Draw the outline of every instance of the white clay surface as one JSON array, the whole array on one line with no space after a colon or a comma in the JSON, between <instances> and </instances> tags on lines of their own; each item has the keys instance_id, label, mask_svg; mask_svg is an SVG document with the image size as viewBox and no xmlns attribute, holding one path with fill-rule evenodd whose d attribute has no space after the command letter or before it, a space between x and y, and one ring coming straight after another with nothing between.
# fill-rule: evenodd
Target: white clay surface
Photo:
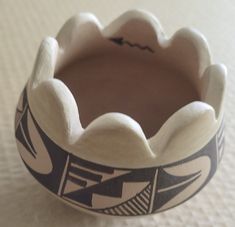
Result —
<instances>
[{"instance_id":1,"label":"white clay surface","mask_svg":"<svg viewBox=\"0 0 235 227\"><path fill-rule=\"evenodd\" d=\"M166 37L159 22L151 14L144 11L134 10L122 15L104 29L93 14L84 13L70 19L61 29L57 38L45 38L40 48L28 89L29 100L32 111L40 125L57 144L85 159L112 166L121 167L138 167L153 166L170 163L186 157L201 149L214 135L220 124L223 114L222 106L224 94L226 70L225 66L219 64L211 66L210 54L207 42L203 35L195 30L187 28L179 30L170 38ZM122 37L122 46L109 39Z\"/></svg>"},{"instance_id":2,"label":"white clay surface","mask_svg":"<svg viewBox=\"0 0 235 227\"><path fill-rule=\"evenodd\" d=\"M0 9L1 26L0 35L1 44L0 49L0 101L1 105L0 118L0 198L0 226L17 226L21 227L42 226L74 227L79 226L112 226L116 227L123 226L162 226L166 227L177 226L223 226L234 227L235 198L234 186L234 125L234 102L235 98L234 89L234 82L235 67L234 63L235 53L233 44L235 35L234 22L234 2L221 0L209 1L165 1L141 1L137 0L115 1L108 2L103 0L96 1L70 0L69 4L62 1L53 0L49 1L45 0L38 1L32 0L12 1L2 1ZM32 66L35 60L35 54L42 39L46 35L55 36L62 23L68 18L78 12L92 11L101 21L105 25L128 8L136 7L142 8L152 11L161 21L169 37L182 26L193 26L203 32L208 39L214 57L213 62L224 62L228 67L228 87L225 106L226 123L226 146L224 158L214 178L201 193L180 206L163 213L147 217L122 219L95 217L78 211L65 205L49 194L34 180L25 168L16 149L13 126L14 110L20 93L32 70Z\"/></svg>"}]
</instances>

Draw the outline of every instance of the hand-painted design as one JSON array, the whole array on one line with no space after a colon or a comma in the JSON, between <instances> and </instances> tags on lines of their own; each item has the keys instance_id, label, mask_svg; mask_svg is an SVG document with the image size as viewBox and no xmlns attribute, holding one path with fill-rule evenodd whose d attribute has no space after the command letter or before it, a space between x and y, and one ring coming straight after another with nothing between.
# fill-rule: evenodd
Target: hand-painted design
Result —
<instances>
[{"instance_id":1,"label":"hand-painted design","mask_svg":"<svg viewBox=\"0 0 235 227\"><path fill-rule=\"evenodd\" d=\"M140 49L141 50L146 50L150 52L150 53L154 53L154 51L148 46L143 46L137 43L132 43L127 40L123 40L125 39L122 37L116 37L114 38L110 38L109 40L121 46L125 44L126 44L131 47L136 47Z\"/></svg>"},{"instance_id":2,"label":"hand-painted design","mask_svg":"<svg viewBox=\"0 0 235 227\"><path fill-rule=\"evenodd\" d=\"M131 171L120 170L116 170L112 168L99 165L88 162L84 160L78 159L75 155L71 155L70 161L68 165L66 178L65 179L64 186L61 194L65 197L72 199L72 198L83 205L95 207L96 202L98 196L94 198L94 195L92 195L92 191L94 191L95 185L101 185L105 182L111 179L118 178L116 177L123 176ZM115 192L112 193L115 195ZM107 192L108 194L111 192Z\"/></svg>"},{"instance_id":3,"label":"hand-painted design","mask_svg":"<svg viewBox=\"0 0 235 227\"><path fill-rule=\"evenodd\" d=\"M24 114L25 109L26 111L27 106L26 93L26 89L24 89L20 96L16 110L15 119L15 128L17 128L19 123L20 123L21 119L21 118Z\"/></svg>"},{"instance_id":4,"label":"hand-painted design","mask_svg":"<svg viewBox=\"0 0 235 227\"><path fill-rule=\"evenodd\" d=\"M158 211L167 209L175 206L185 200L201 188L202 184L205 182L208 177L211 167L210 158L207 156L201 156L197 158L179 165L163 168L165 167L159 167L159 172L156 190L153 210L158 210ZM189 174L185 176L185 172Z\"/></svg>"},{"instance_id":5,"label":"hand-painted design","mask_svg":"<svg viewBox=\"0 0 235 227\"><path fill-rule=\"evenodd\" d=\"M189 181L190 181L199 175L200 175L201 171L201 170L198 171L192 174L180 176L174 175L167 173L170 171L166 168L167 169L163 169L161 166L158 171L159 171L159 176L157 180L158 182L158 191L162 191L168 188L177 187L177 186L188 182Z\"/></svg>"},{"instance_id":6,"label":"hand-painted design","mask_svg":"<svg viewBox=\"0 0 235 227\"><path fill-rule=\"evenodd\" d=\"M88 166L84 167L84 160L80 160L75 156L71 159L77 159L72 161L68 168L65 185L66 185L63 191L62 196L66 199L72 200L84 207L95 209L101 209L109 207L115 206L133 197L145 188L153 180L154 172L153 168L146 169L145 171L134 170L116 169L99 165L92 166L93 163L89 163ZM75 160L77 163L76 165L74 164ZM139 174L142 172L144 175Z\"/></svg>"},{"instance_id":7,"label":"hand-painted design","mask_svg":"<svg viewBox=\"0 0 235 227\"><path fill-rule=\"evenodd\" d=\"M28 105L27 98L26 89L22 93L23 107L24 111L21 113L20 120L18 124L16 124L16 130L15 135L17 140L17 144L21 157L25 164L28 169L31 173L38 181L52 192L57 193L61 177L68 153L64 151L60 148L56 146L56 154L54 148L54 143L47 137L41 136L43 133L33 117Z\"/></svg>"},{"instance_id":8,"label":"hand-painted design","mask_svg":"<svg viewBox=\"0 0 235 227\"><path fill-rule=\"evenodd\" d=\"M225 140L224 135L224 122L222 122L222 124L216 135L217 153L218 151L217 155L218 159L218 164L221 160L223 155L224 149Z\"/></svg>"},{"instance_id":9,"label":"hand-painted design","mask_svg":"<svg viewBox=\"0 0 235 227\"><path fill-rule=\"evenodd\" d=\"M217 133L207 145L191 156L183 160L167 165L163 166L135 169L115 168L94 163L80 158L62 149L49 138L36 122L30 109L27 99L26 88L20 99L16 114L16 135L19 151L26 166L33 176L43 185L52 192L66 201L76 206L93 212L119 216L130 216L154 213L173 207L183 202L191 197L204 187L214 174L217 167L217 159L222 156L220 152L223 141L223 128L219 129Z\"/></svg>"},{"instance_id":10,"label":"hand-painted design","mask_svg":"<svg viewBox=\"0 0 235 227\"><path fill-rule=\"evenodd\" d=\"M19 148L21 157L29 166L31 168L35 171L42 174L49 174L52 170L53 166L49 155L46 147L42 140L40 135L37 130L29 110L26 110L22 120L23 122L19 122L19 128L16 132L18 137L22 137L21 141L18 141L17 144ZM23 127L26 126L26 127L24 131ZM26 121L23 125L24 121Z\"/></svg>"},{"instance_id":11,"label":"hand-painted design","mask_svg":"<svg viewBox=\"0 0 235 227\"><path fill-rule=\"evenodd\" d=\"M146 214L150 213L149 210L149 205L151 198L151 189L152 185L150 184L149 184L139 193L138 193L130 199L125 201L125 202L119 204L119 205L111 207L110 208L97 210L97 212L103 213L111 215L120 216L133 216Z\"/></svg>"}]
</instances>

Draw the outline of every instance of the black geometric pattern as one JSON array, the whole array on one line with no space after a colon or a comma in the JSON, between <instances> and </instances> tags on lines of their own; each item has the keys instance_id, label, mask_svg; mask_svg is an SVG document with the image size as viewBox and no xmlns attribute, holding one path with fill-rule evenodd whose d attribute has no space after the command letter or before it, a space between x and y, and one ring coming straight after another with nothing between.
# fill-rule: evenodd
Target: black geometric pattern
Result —
<instances>
[{"instance_id":1,"label":"black geometric pattern","mask_svg":"<svg viewBox=\"0 0 235 227\"><path fill-rule=\"evenodd\" d=\"M224 133L224 122L222 122L221 126L216 135L217 153L218 151L217 155L218 159L218 164L221 160L223 155L224 149L225 140Z\"/></svg>"},{"instance_id":2,"label":"black geometric pattern","mask_svg":"<svg viewBox=\"0 0 235 227\"><path fill-rule=\"evenodd\" d=\"M168 174L162 169L164 168L159 168L159 177L157 183L157 191L156 195L154 199L154 205L153 210L157 210L162 207L162 206L168 202L178 194L180 193L191 184L200 177L200 171L197 172L184 177L174 176Z\"/></svg>"},{"instance_id":3,"label":"black geometric pattern","mask_svg":"<svg viewBox=\"0 0 235 227\"><path fill-rule=\"evenodd\" d=\"M161 167L158 170L159 175L158 180L158 190L159 190L170 187L180 184L189 180L193 178L199 174L200 174L200 171L197 172L186 176L176 176L169 174Z\"/></svg>"},{"instance_id":4,"label":"black geometric pattern","mask_svg":"<svg viewBox=\"0 0 235 227\"><path fill-rule=\"evenodd\" d=\"M122 216L134 216L139 215L148 214L149 212L151 197L151 184L149 184L144 190L137 194L136 195L136 196L122 203L117 206L109 207L111 208L105 209L97 210L97 212L104 213L109 215Z\"/></svg>"},{"instance_id":5,"label":"black geometric pattern","mask_svg":"<svg viewBox=\"0 0 235 227\"><path fill-rule=\"evenodd\" d=\"M153 179L155 168L149 168L141 171L137 170L116 169L109 167L98 165L91 165L90 161L86 167L86 161L79 159L75 156L71 155L71 159L67 170L67 174L64 185L66 185L68 181L71 181L78 186L76 190L68 193L63 186L62 195L64 198L72 200L91 208L95 206L92 203L93 195L99 195L103 196L103 200L110 197L115 198L119 198L116 200L122 201L123 191L124 184L132 184L138 182L141 188L144 184L148 184L153 181ZM137 190L138 185L136 186L133 190ZM76 165L74 164L76 161Z\"/></svg>"},{"instance_id":6,"label":"black geometric pattern","mask_svg":"<svg viewBox=\"0 0 235 227\"><path fill-rule=\"evenodd\" d=\"M41 174L33 169L22 157L24 163L33 176L44 186L54 193L57 193L62 175L64 167L68 154L68 153L63 150L59 147L54 144L47 136L42 136L41 138L43 141L51 159L53 168L51 173L46 175L45 174ZM37 152L34 148L32 144L31 137L29 134L28 126L28 122L27 120L29 116L32 116L35 125L40 135L44 135L43 131L40 128L33 117L28 105L27 98L26 89L25 89L21 98L24 100L23 105L24 110L20 116L19 120L16 123L17 127L15 133L16 138L19 142L25 146L26 150L36 159ZM56 156L54 151L56 150ZM31 145L32 151L30 148Z\"/></svg>"},{"instance_id":7,"label":"black geometric pattern","mask_svg":"<svg viewBox=\"0 0 235 227\"><path fill-rule=\"evenodd\" d=\"M41 184L49 190L69 203L73 204L79 208L86 209L92 212L118 216L133 216L154 213L164 210L179 204L190 198L203 188L215 173L218 162L221 158L224 144L223 128L223 124L211 141L200 150L187 158L177 162L162 166L135 169L121 168L115 168L95 163L81 158L66 151L52 141L40 127L33 115L27 100L27 93L25 88L21 96L16 112L15 123L15 134L19 151L23 161L30 172ZM184 168L189 168L191 161L193 166L199 162L198 168L187 175L182 175L178 170ZM47 160L40 160L41 147L45 147L45 153L43 157L47 155ZM42 169L47 162L47 170ZM35 141L40 141L40 147ZM194 190L188 189L193 185ZM207 169L203 167L205 161ZM180 197L180 200L175 200ZM40 165L41 162L45 164Z\"/></svg>"}]
</instances>

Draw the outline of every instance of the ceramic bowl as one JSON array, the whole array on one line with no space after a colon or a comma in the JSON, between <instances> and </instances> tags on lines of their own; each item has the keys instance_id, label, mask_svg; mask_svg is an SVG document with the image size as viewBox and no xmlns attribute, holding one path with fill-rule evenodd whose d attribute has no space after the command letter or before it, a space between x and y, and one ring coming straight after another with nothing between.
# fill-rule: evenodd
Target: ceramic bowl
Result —
<instances>
[{"instance_id":1,"label":"ceramic bowl","mask_svg":"<svg viewBox=\"0 0 235 227\"><path fill-rule=\"evenodd\" d=\"M39 50L33 71L19 100L16 113L15 132L18 149L24 164L36 180L57 197L66 203L80 210L95 214L115 216L136 216L156 213L178 205L190 198L202 189L214 175L222 156L224 146L223 125L223 104L225 85L226 68L221 64L212 64L207 42L201 33L191 28L180 29L170 38L166 37L158 20L148 12L134 10L123 14L104 28L93 14L83 13L68 20L55 38L49 37L43 40Z\"/></svg>"}]
</instances>

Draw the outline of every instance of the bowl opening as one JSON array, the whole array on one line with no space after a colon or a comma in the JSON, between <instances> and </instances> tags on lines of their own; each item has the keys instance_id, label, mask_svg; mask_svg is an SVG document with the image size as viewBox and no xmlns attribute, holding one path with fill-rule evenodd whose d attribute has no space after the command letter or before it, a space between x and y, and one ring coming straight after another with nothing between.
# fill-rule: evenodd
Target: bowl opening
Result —
<instances>
[{"instance_id":1,"label":"bowl opening","mask_svg":"<svg viewBox=\"0 0 235 227\"><path fill-rule=\"evenodd\" d=\"M117 51L113 49L83 59L77 58L72 61L56 73L55 78L59 79L64 82L73 94L78 105L81 123L84 128L93 120L103 114L110 112L119 112L128 115L137 121L141 126L147 138L154 135L171 115L185 105L193 101L200 100L200 98L196 88L182 72L166 62L162 61L161 58L153 58L150 53L146 56L140 53L138 55L138 49L129 54L125 51Z\"/></svg>"}]
</instances>

